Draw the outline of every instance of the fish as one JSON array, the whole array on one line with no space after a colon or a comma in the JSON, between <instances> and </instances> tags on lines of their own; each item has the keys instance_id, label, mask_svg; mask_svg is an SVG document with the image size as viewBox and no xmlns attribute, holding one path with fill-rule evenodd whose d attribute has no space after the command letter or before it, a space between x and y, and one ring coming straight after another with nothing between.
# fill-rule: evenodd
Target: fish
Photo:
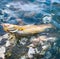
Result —
<instances>
[{"instance_id":1,"label":"fish","mask_svg":"<svg viewBox=\"0 0 60 59\"><path fill-rule=\"evenodd\" d=\"M50 24L46 24L36 25L31 24L33 25L22 25L22 26L11 24L7 23L3 23L5 24L2 24L4 30L9 33L15 33L16 35L16 33L20 35L35 34L37 33L44 32L46 29L50 28L54 28L54 26Z\"/></svg>"}]
</instances>

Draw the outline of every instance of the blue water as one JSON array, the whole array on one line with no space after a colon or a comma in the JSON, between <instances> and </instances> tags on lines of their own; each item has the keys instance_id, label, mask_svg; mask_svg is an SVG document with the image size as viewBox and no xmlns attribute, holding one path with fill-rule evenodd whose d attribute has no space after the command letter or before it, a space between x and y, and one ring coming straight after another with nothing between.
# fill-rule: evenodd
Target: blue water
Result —
<instances>
[{"instance_id":1,"label":"blue water","mask_svg":"<svg viewBox=\"0 0 60 59\"><path fill-rule=\"evenodd\" d=\"M23 24L34 24L38 25L39 24L43 24L44 22L42 20L45 15L48 15L52 13L54 14L52 17L52 19L51 24L55 26L56 27L56 31L54 31L54 34L56 32L56 36L58 32L60 34L59 30L60 32L60 0L44 0L46 1L40 0L0 0L0 24L1 24L2 23L7 23L19 25L19 23L17 19L23 19L21 20L25 23ZM52 59L53 56L57 56L56 57L55 59L58 59L56 58L60 59L60 53L57 53L56 49L55 48L54 50L55 46L51 46L53 47L50 49L51 54L52 52L52 57L49 59ZM2 35L6 33L3 29L4 28L0 25L0 30L0 35ZM60 47L60 37L57 38L59 39L55 42L57 43L56 46L56 47ZM17 52L18 48L17 49L15 48ZM20 48L19 49L20 51Z\"/></svg>"},{"instance_id":2,"label":"blue water","mask_svg":"<svg viewBox=\"0 0 60 59\"><path fill-rule=\"evenodd\" d=\"M43 0L40 1L40 0L21 0L19 1L19 0L16 0L14 1L14 0L2 0L0 1L0 14L2 13L2 15L0 15L0 16L4 16L4 18L7 18L8 20L6 21L6 19L4 21L0 21L0 24L1 22L4 22L4 23L10 23L10 24L20 24L18 23L17 18L23 19L22 20L25 24L41 24L42 23L42 18L43 18L44 14L51 14L52 13L56 14L53 16L53 20L54 20L53 24L55 24L55 25L57 28L60 28L59 26L60 26L59 23L60 21L59 20L60 18L56 16L60 16L60 7L52 4L51 4L51 0L45 0L44 2ZM0 26L0 34L4 32L2 29L3 29L2 26ZM59 0L54 0L52 2L56 2L59 3ZM27 15L26 17L25 15ZM58 20L58 22L56 20ZM15 2L15 1L17 1ZM28 16L28 15L30 15ZM3 17L2 18L3 19ZM18 17L16 18L16 17ZM5 11L5 12L4 11ZM3 13L4 12L4 13ZM33 14L34 14L34 15ZM9 17L10 17L10 18ZM55 22L55 23L54 22Z\"/></svg>"}]
</instances>

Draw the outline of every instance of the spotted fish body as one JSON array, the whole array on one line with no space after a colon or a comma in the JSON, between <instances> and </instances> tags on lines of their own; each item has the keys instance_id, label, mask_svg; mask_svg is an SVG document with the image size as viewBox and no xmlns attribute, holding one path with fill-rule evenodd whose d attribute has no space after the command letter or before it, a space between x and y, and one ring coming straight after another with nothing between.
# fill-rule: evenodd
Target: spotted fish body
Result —
<instances>
[{"instance_id":1,"label":"spotted fish body","mask_svg":"<svg viewBox=\"0 0 60 59\"><path fill-rule=\"evenodd\" d=\"M53 26L51 24L42 24L42 25L23 25L23 26L19 26L19 25L7 24L7 23L6 24L2 24L3 27L6 32L11 32L11 31L13 32L15 31L17 33L23 35L23 34L26 35L26 34L35 34L35 33L39 33L45 31L47 28L53 28ZM12 27L12 30L10 30L10 28L9 27ZM13 31L12 31L13 30Z\"/></svg>"}]
</instances>

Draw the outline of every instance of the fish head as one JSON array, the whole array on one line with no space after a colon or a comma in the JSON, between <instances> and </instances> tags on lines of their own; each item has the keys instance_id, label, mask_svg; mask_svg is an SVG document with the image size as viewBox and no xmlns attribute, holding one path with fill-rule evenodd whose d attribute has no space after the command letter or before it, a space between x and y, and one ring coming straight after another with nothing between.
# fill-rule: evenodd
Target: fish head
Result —
<instances>
[{"instance_id":1,"label":"fish head","mask_svg":"<svg viewBox=\"0 0 60 59\"><path fill-rule=\"evenodd\" d=\"M5 23L3 24L2 25L4 30L7 32L14 29L14 25L6 23Z\"/></svg>"}]
</instances>

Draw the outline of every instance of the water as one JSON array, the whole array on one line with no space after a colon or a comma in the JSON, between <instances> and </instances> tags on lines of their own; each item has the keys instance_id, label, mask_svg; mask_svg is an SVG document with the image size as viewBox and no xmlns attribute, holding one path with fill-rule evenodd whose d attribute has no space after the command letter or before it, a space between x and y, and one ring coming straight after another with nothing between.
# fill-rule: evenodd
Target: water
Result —
<instances>
[{"instance_id":1,"label":"water","mask_svg":"<svg viewBox=\"0 0 60 59\"><path fill-rule=\"evenodd\" d=\"M55 32L54 30L52 35L51 32L49 35L55 36L56 35L58 39L56 42L57 43L55 47L54 44L49 51L50 51L49 54L51 52L52 53L52 57L50 59L52 59L55 55L56 57L56 58L54 59L57 59L57 56L58 57L60 58L60 55L59 56L60 52L59 54L60 49L57 53L57 49L54 48L58 47L56 48L60 47L60 43L59 45L60 39L60 35L59 37L60 33L59 30L60 32L60 2L59 4L60 0L53 0L51 3L51 0L43 0L45 1L41 0L42 1L38 0L0 0L0 10L3 12L0 12L0 24L3 23L7 23L19 25L19 23L17 19L23 19L21 20L25 23L23 24L36 24L36 25L40 24L44 24L43 20L42 22L43 17L45 17L47 15L55 14L53 15L52 16L52 20L51 24L53 24L56 28ZM19 47L18 44L19 46L19 42L15 47L12 48L16 48L12 50L13 52L12 51L13 55L12 53L13 57L9 58L12 59L14 56L15 54L17 57L17 54L22 54L20 52L23 52L21 51L22 49L24 53L24 51L27 51L23 49L26 49L24 45L22 48L21 44ZM6 33L6 31L5 33L2 26L0 26L0 35L2 35ZM45 54L48 54L48 50L47 53ZM21 50L19 49L21 48ZM18 53L17 51L18 49ZM48 58L47 56L48 59L50 58Z\"/></svg>"}]
</instances>

